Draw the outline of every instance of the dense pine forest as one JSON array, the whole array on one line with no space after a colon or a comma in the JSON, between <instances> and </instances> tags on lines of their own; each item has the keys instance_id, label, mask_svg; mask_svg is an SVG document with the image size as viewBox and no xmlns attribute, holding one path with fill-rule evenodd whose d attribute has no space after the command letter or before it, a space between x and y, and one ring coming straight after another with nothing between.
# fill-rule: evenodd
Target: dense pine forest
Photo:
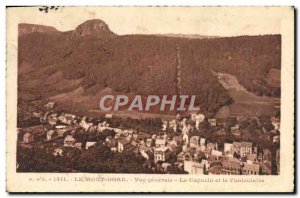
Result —
<instances>
[{"instance_id":1,"label":"dense pine forest","mask_svg":"<svg viewBox=\"0 0 300 198\"><path fill-rule=\"evenodd\" d=\"M271 70L280 69L281 65L281 35L245 36L222 38L193 39L151 35L127 35L119 36L111 32L106 24L98 19L83 23L77 30L67 32L51 31L27 33L19 36L19 69L24 71L19 74L19 81L20 91L36 95L36 90L41 89L53 96L61 92L50 91L46 85L47 79L40 79L42 74L47 77L60 72L64 80L82 80L75 86L84 88L84 94L88 96L95 95L105 88L109 87L114 91L120 93L130 93L146 95L153 94L160 95L169 94L176 94L176 48L180 49L182 94L191 94L199 96L200 100L198 103L207 110L213 112L217 111L220 107L231 103L232 99L219 82L213 72L222 72L235 75L240 83L248 90L258 95L264 95L280 97L280 87L270 83L268 79ZM23 65L30 65L35 72L27 72ZM33 80L41 80L32 86L27 83ZM77 88L72 86L68 91ZM41 72L36 76L36 70ZM40 93L42 98L44 93Z\"/></svg>"}]
</instances>

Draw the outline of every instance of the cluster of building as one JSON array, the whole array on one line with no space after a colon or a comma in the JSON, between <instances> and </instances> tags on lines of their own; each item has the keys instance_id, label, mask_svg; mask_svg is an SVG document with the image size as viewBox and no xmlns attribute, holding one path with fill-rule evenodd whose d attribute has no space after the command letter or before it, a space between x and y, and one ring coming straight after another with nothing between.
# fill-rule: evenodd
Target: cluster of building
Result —
<instances>
[{"instance_id":1,"label":"cluster of building","mask_svg":"<svg viewBox=\"0 0 300 198\"><path fill-rule=\"evenodd\" d=\"M159 165L166 168L162 169L167 173L168 167L175 166L184 172L191 174L216 174L245 175L270 175L279 173L279 161L280 156L279 149L273 151L269 149L264 149L258 152L258 145L255 145L251 142L229 142L219 146L217 142L209 142L203 137L192 135L194 130L199 130L199 124L205 120L205 115L197 113L193 113L188 117L182 118L178 117L170 121L163 121L161 131L151 135L130 129L118 128L111 127L109 123L109 119L113 119L113 115L109 114L104 115L106 120L96 124L86 117L81 117L67 113L58 114L52 111L48 111L44 114L39 114L41 125L23 129L22 138L22 142L26 144L35 142L36 136L42 137L42 141L54 141L58 139L63 139L63 145L57 148L53 151L53 155L63 155L64 148L89 149L98 143L95 141L79 142L72 136L77 130L81 130L85 133L95 132L102 133L107 130L114 130L115 136L107 135L105 141L100 143L110 148L112 152L131 152L136 155L141 155L149 168ZM217 126L217 119L206 119L211 127ZM239 132L239 125L231 126L231 130L233 134ZM278 130L279 130L279 120L273 120ZM167 128L173 129L176 133L167 133ZM275 144L279 142L279 136L272 140ZM47 109L53 108L53 105L47 105ZM46 124L51 127L45 128ZM275 173L273 167L276 166Z\"/></svg>"}]
</instances>

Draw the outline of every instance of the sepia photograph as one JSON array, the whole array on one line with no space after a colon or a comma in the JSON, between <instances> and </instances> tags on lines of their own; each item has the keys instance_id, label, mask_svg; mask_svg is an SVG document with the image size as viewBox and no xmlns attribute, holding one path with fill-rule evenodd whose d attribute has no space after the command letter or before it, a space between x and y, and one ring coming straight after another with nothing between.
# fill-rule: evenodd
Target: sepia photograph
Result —
<instances>
[{"instance_id":1,"label":"sepia photograph","mask_svg":"<svg viewBox=\"0 0 300 198\"><path fill-rule=\"evenodd\" d=\"M8 133L7 146L14 148L9 153L9 170L15 175L25 175L28 183L75 182L111 182L152 183L158 185L170 185L181 182L186 185L218 182L217 176L223 179L217 185L228 182L232 185L228 190L234 191L234 182L243 185L269 185L282 178L286 178L286 184L280 191L293 191L293 158L294 113L288 110L287 106L293 110L294 93L293 80L287 73L293 74L293 53L286 53L286 48L293 51L293 29L294 11L291 7L86 7L39 6L29 7L7 8L8 54L8 67L7 81L13 84L8 97L10 112ZM181 189L186 192L199 191L191 186ZM149 187L148 191L158 192L168 190ZM52 174L68 175L51 177ZM18 190L25 191L20 184ZM253 191L246 188L240 191Z\"/></svg>"}]
</instances>

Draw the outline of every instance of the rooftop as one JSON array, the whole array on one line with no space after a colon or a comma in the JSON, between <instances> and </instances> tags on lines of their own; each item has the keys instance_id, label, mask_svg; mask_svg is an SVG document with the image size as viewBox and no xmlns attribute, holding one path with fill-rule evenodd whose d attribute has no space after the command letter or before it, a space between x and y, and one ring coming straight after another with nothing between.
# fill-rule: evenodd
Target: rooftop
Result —
<instances>
[{"instance_id":1,"label":"rooftop","mask_svg":"<svg viewBox=\"0 0 300 198\"><path fill-rule=\"evenodd\" d=\"M126 139L127 138L122 138L121 140L120 138L118 142L124 145L130 144L130 140Z\"/></svg>"},{"instance_id":2,"label":"rooftop","mask_svg":"<svg viewBox=\"0 0 300 198\"><path fill-rule=\"evenodd\" d=\"M260 167L259 164L252 164L244 163L244 165L243 169L246 170L253 171L254 172L258 172Z\"/></svg>"},{"instance_id":3,"label":"rooftop","mask_svg":"<svg viewBox=\"0 0 300 198\"><path fill-rule=\"evenodd\" d=\"M158 147L160 148L155 148L155 152L166 152L168 149L168 147Z\"/></svg>"},{"instance_id":4,"label":"rooftop","mask_svg":"<svg viewBox=\"0 0 300 198\"><path fill-rule=\"evenodd\" d=\"M166 144L166 140L162 139L156 139L155 144Z\"/></svg>"}]
</instances>

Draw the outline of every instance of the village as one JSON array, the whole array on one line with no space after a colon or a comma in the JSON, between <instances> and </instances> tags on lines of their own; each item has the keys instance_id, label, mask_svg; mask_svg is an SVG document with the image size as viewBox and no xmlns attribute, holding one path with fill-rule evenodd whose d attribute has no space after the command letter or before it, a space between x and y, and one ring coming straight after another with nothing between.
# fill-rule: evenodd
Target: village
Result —
<instances>
[{"instance_id":1,"label":"village","mask_svg":"<svg viewBox=\"0 0 300 198\"><path fill-rule=\"evenodd\" d=\"M90 117L80 116L65 112L56 112L54 102L49 102L40 110L31 112L32 117L40 121L30 126L22 127L18 128L18 148L32 149L33 148L42 148L47 150L47 155L53 159L68 155L70 150L89 152L96 149L100 145L110 150L108 155L129 156L137 156L138 163L142 164L145 173L174 173L183 174L226 175L275 175L279 174L280 166L280 123L279 118L272 117L265 119L259 118L232 118L223 120L214 118L207 118L204 114L197 112L193 112L186 116L177 115L173 120L161 120L159 124L161 129L149 132L133 128L124 127L122 124L115 124L114 120L117 116L111 114L107 114L101 119L95 119ZM22 166L23 161L17 161L17 169ZM127 166L126 163L118 166ZM249 131L257 134L249 134Z\"/></svg>"}]
</instances>

